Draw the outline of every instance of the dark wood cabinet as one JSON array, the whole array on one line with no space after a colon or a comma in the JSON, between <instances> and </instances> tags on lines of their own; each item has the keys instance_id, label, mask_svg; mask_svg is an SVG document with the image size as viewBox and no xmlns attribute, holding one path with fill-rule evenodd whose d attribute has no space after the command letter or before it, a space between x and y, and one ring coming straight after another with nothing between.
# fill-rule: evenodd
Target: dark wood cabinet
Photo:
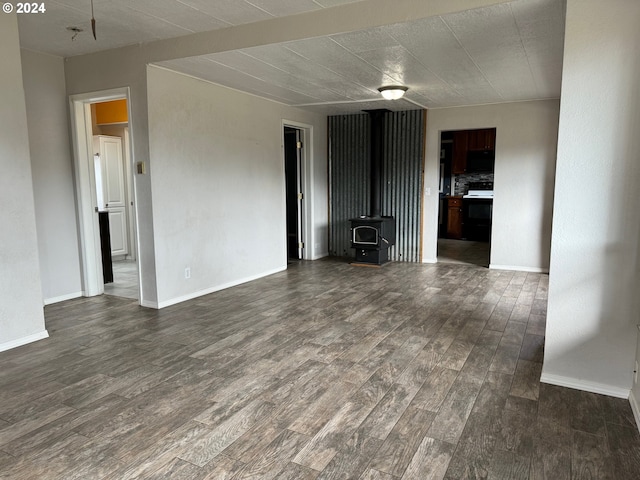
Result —
<instances>
[{"instance_id":1,"label":"dark wood cabinet","mask_svg":"<svg viewBox=\"0 0 640 480\"><path fill-rule=\"evenodd\" d=\"M467 131L468 133L468 138L467 147L469 151L490 150L494 150L495 148L496 128L490 129L480 129Z\"/></svg>"},{"instance_id":2,"label":"dark wood cabinet","mask_svg":"<svg viewBox=\"0 0 640 480\"><path fill-rule=\"evenodd\" d=\"M453 132L452 165L452 174L464 174L467 170L467 158L469 152L495 150L496 128L489 129L463 130Z\"/></svg>"},{"instance_id":3,"label":"dark wood cabinet","mask_svg":"<svg viewBox=\"0 0 640 480\"><path fill-rule=\"evenodd\" d=\"M461 239L463 235L463 209L462 198L458 197L448 197L447 202L447 238L454 239Z\"/></svg>"},{"instance_id":4,"label":"dark wood cabinet","mask_svg":"<svg viewBox=\"0 0 640 480\"><path fill-rule=\"evenodd\" d=\"M455 131L453 134L452 163L452 174L461 174L465 173L466 169L468 146L468 131Z\"/></svg>"}]
</instances>

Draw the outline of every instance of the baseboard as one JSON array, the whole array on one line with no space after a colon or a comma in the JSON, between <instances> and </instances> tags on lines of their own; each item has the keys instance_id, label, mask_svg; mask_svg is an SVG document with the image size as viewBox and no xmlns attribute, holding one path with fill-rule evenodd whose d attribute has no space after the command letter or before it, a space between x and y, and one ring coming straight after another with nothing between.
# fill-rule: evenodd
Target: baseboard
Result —
<instances>
[{"instance_id":1,"label":"baseboard","mask_svg":"<svg viewBox=\"0 0 640 480\"><path fill-rule=\"evenodd\" d=\"M605 395L618 398L628 399L630 395L630 390L599 383L586 381L574 378L557 375L542 373L540 381L544 383L585 391L593 393Z\"/></svg>"},{"instance_id":2,"label":"baseboard","mask_svg":"<svg viewBox=\"0 0 640 480\"><path fill-rule=\"evenodd\" d=\"M311 257L311 260L318 260L329 256L329 252L322 252Z\"/></svg>"},{"instance_id":3,"label":"baseboard","mask_svg":"<svg viewBox=\"0 0 640 480\"><path fill-rule=\"evenodd\" d=\"M77 298L79 298L83 296L83 292L81 291L61 296L44 299L44 305L49 305Z\"/></svg>"},{"instance_id":4,"label":"baseboard","mask_svg":"<svg viewBox=\"0 0 640 480\"><path fill-rule=\"evenodd\" d=\"M156 308L160 309L209 294L262 278L280 272L285 271L287 267L285 266L253 276L247 277L220 285L188 294L183 296L174 298L169 300L158 303Z\"/></svg>"},{"instance_id":5,"label":"baseboard","mask_svg":"<svg viewBox=\"0 0 640 480\"><path fill-rule=\"evenodd\" d=\"M0 352L6 351L15 348L31 343L50 337L46 329L41 332L14 340L6 343L0 344Z\"/></svg>"},{"instance_id":6,"label":"baseboard","mask_svg":"<svg viewBox=\"0 0 640 480\"><path fill-rule=\"evenodd\" d=\"M147 308L158 309L159 309L158 303L154 301L141 300L140 303L140 305Z\"/></svg>"},{"instance_id":7,"label":"baseboard","mask_svg":"<svg viewBox=\"0 0 640 480\"><path fill-rule=\"evenodd\" d=\"M501 270L514 271L528 272L533 273L548 273L549 271L548 269L536 267L515 266L507 265L500 265L490 264L489 269Z\"/></svg>"},{"instance_id":8,"label":"baseboard","mask_svg":"<svg viewBox=\"0 0 640 480\"><path fill-rule=\"evenodd\" d=\"M430 264L434 264L438 263L437 258L423 258L422 261L422 263Z\"/></svg>"}]
</instances>

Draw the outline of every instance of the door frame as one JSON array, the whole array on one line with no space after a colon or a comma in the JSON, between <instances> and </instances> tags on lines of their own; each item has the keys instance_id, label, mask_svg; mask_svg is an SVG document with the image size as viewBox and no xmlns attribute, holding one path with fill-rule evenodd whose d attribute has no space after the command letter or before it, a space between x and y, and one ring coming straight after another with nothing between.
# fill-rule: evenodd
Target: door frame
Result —
<instances>
[{"instance_id":1,"label":"door frame","mask_svg":"<svg viewBox=\"0 0 640 480\"><path fill-rule=\"evenodd\" d=\"M285 127L293 128L300 131L303 146L301 154L299 177L300 176L301 193L303 194L300 211L300 221L301 237L300 241L304 243L301 260L311 260L315 259L314 253L315 237L314 239L313 218L314 185L313 176L313 126L295 121L283 119L281 127L281 135L282 157L284 160L285 136ZM285 194L285 199L284 210L286 216L286 185L284 185L284 161L283 164L283 187ZM288 257L287 237L285 228L284 236L285 240L285 249L286 257Z\"/></svg>"},{"instance_id":2,"label":"door frame","mask_svg":"<svg viewBox=\"0 0 640 480\"><path fill-rule=\"evenodd\" d=\"M288 262L294 258L292 254L291 236L292 232L290 222L292 211L295 207L295 259L299 260L303 258L304 250L303 246L302 223L303 211L302 213L303 198L300 198L299 193L303 191L301 171L302 155L304 146L302 143L303 132L299 129L287 126L284 126L284 145L286 212L287 244L287 254ZM291 183L295 183L295 196L291 189ZM302 147L298 148L299 143ZM291 157L295 156L295 160Z\"/></svg>"},{"instance_id":3,"label":"door frame","mask_svg":"<svg viewBox=\"0 0 640 480\"><path fill-rule=\"evenodd\" d=\"M80 247L83 296L88 297L104 294L104 287L98 216L96 212L97 206L97 198L92 147L93 134L91 110L91 104L113 100L126 99L128 112L129 144L129 161L134 164L133 130L129 87L119 88L69 96L70 115L73 150L73 160ZM140 259L140 246L137 233L137 219L135 215L136 208L132 208L132 214L136 228L134 236L136 258ZM138 303L142 305L140 265L137 260L138 274ZM135 181L129 179L133 187L134 205L138 206Z\"/></svg>"}]
</instances>

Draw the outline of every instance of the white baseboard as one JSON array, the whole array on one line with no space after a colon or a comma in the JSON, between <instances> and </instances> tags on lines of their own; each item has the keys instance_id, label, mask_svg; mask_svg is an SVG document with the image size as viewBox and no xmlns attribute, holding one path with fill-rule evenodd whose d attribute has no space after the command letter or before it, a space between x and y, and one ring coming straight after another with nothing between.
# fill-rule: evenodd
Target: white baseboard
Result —
<instances>
[{"instance_id":1,"label":"white baseboard","mask_svg":"<svg viewBox=\"0 0 640 480\"><path fill-rule=\"evenodd\" d=\"M542 373L540 381L544 383L570 388L581 390L593 393L605 395L618 398L628 399L630 395L630 391L631 390L599 383L586 381L574 378L557 375Z\"/></svg>"},{"instance_id":2,"label":"white baseboard","mask_svg":"<svg viewBox=\"0 0 640 480\"><path fill-rule=\"evenodd\" d=\"M636 399L634 394L632 390L629 396L629 400L634 416L638 430L640 431L640 405L638 404L638 400Z\"/></svg>"},{"instance_id":3,"label":"white baseboard","mask_svg":"<svg viewBox=\"0 0 640 480\"><path fill-rule=\"evenodd\" d=\"M421 263L432 264L438 263L437 258L423 258Z\"/></svg>"},{"instance_id":4,"label":"white baseboard","mask_svg":"<svg viewBox=\"0 0 640 480\"><path fill-rule=\"evenodd\" d=\"M179 297L158 303L156 308L160 309L212 293L245 283L277 273L285 271L287 267L285 266L253 276L247 277L220 285L195 292Z\"/></svg>"},{"instance_id":5,"label":"white baseboard","mask_svg":"<svg viewBox=\"0 0 640 480\"><path fill-rule=\"evenodd\" d=\"M158 309L159 309L158 304L157 302L153 301L141 300L140 303L140 305L147 308Z\"/></svg>"},{"instance_id":6,"label":"white baseboard","mask_svg":"<svg viewBox=\"0 0 640 480\"><path fill-rule=\"evenodd\" d=\"M77 298L79 298L83 296L83 292L81 291L61 296L44 299L44 305L49 305Z\"/></svg>"},{"instance_id":7,"label":"white baseboard","mask_svg":"<svg viewBox=\"0 0 640 480\"><path fill-rule=\"evenodd\" d=\"M41 332L14 340L6 343L0 344L0 352L6 351L15 348L31 343L50 337L46 329Z\"/></svg>"},{"instance_id":8,"label":"white baseboard","mask_svg":"<svg viewBox=\"0 0 640 480\"><path fill-rule=\"evenodd\" d=\"M500 265L490 264L489 269L501 270L514 271L528 272L533 273L548 273L549 271L548 269L537 267L514 266L508 265Z\"/></svg>"}]
</instances>

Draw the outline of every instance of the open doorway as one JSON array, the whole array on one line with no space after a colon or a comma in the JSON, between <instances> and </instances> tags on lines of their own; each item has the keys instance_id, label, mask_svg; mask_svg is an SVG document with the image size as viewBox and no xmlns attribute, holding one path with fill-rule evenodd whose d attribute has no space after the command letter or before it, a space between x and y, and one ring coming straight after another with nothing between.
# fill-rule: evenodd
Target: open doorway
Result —
<instances>
[{"instance_id":1,"label":"open doorway","mask_svg":"<svg viewBox=\"0 0 640 480\"><path fill-rule=\"evenodd\" d=\"M496 128L486 128L482 129L440 132L440 190L437 262L475 265L489 267L493 209L495 149Z\"/></svg>"},{"instance_id":2,"label":"open doorway","mask_svg":"<svg viewBox=\"0 0 640 480\"><path fill-rule=\"evenodd\" d=\"M133 153L128 88L70 97L75 162L74 166L81 238L83 288L85 296L108 294L140 300L140 279L138 263L139 254L135 205L135 184L133 180Z\"/></svg>"},{"instance_id":3,"label":"open doorway","mask_svg":"<svg viewBox=\"0 0 640 480\"><path fill-rule=\"evenodd\" d=\"M302 140L303 134L302 130L289 126L284 126L284 156L285 170L286 214L287 254L289 262L303 259L303 254L304 244L302 236L302 202L304 195L302 189L302 154L303 144Z\"/></svg>"}]
</instances>

